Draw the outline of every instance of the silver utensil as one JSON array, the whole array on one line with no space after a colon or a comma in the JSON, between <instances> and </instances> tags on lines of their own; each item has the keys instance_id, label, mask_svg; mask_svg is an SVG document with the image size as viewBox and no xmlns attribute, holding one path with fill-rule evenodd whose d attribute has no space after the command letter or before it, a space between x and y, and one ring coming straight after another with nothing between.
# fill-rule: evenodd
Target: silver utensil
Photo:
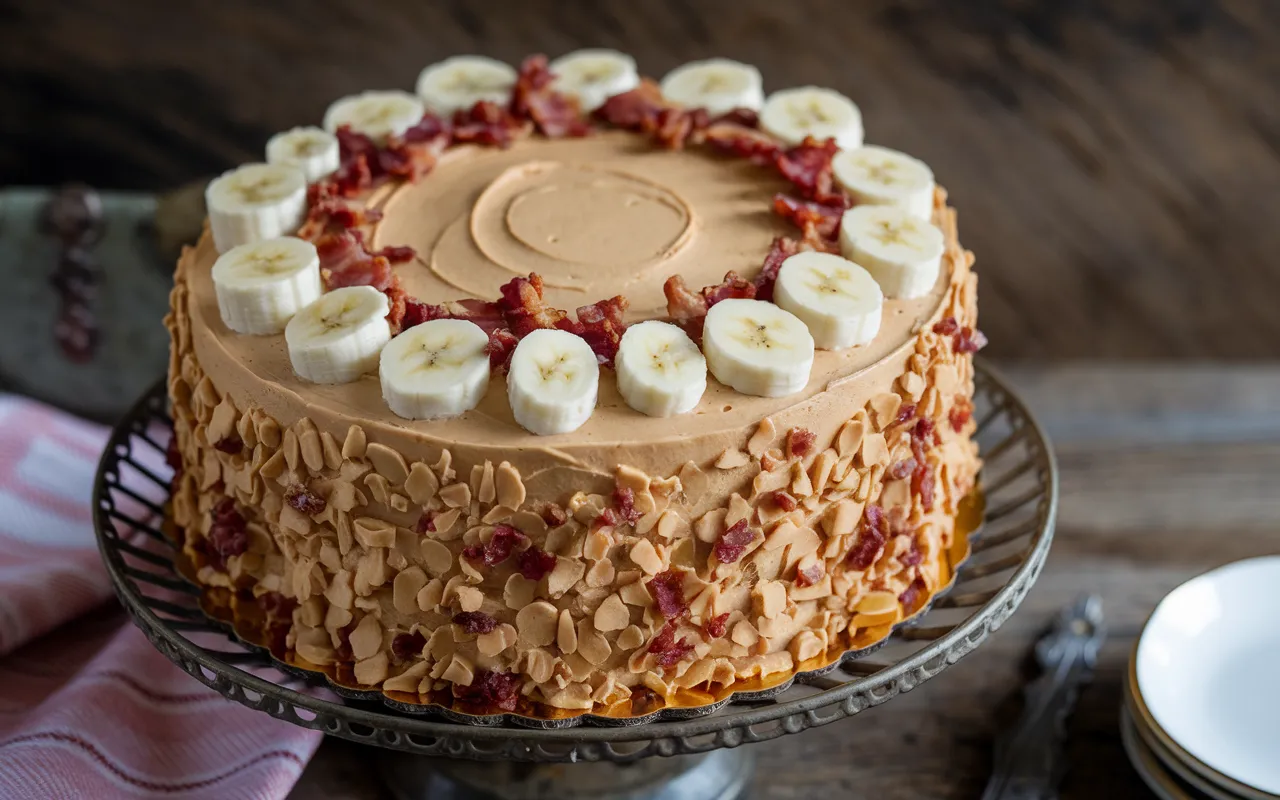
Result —
<instances>
[{"instance_id":1,"label":"silver utensil","mask_svg":"<svg viewBox=\"0 0 1280 800\"><path fill-rule=\"evenodd\" d=\"M1088 594L1062 610L1051 630L1035 645L1035 657L1043 672L1024 688L1025 705L1019 720L996 740L993 774L982 796L983 800L1055 800L1067 767L1065 756L1065 723L1076 701L1080 688L1091 680L1100 647L1106 635L1101 597Z\"/></svg>"}]
</instances>

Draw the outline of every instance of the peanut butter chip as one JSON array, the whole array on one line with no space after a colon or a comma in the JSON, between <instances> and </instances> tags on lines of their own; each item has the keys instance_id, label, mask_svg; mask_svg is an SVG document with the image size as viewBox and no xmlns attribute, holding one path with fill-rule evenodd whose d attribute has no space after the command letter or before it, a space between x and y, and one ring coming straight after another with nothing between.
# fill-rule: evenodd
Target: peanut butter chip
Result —
<instances>
[{"instance_id":1,"label":"peanut butter chip","mask_svg":"<svg viewBox=\"0 0 1280 800\"><path fill-rule=\"evenodd\" d=\"M568 609L564 609L560 613L558 621L556 643L563 654L570 654L575 652L577 648L577 633L573 618Z\"/></svg>"},{"instance_id":2,"label":"peanut butter chip","mask_svg":"<svg viewBox=\"0 0 1280 800\"><path fill-rule=\"evenodd\" d=\"M452 564L452 554L448 547L435 540L425 538L421 540L420 548L421 556L427 569L432 576L440 577L447 573Z\"/></svg>"},{"instance_id":3,"label":"peanut butter chip","mask_svg":"<svg viewBox=\"0 0 1280 800\"><path fill-rule=\"evenodd\" d=\"M552 644L556 639L559 613L556 607L545 601L536 601L517 611L516 625L520 638L532 645L538 647Z\"/></svg>"},{"instance_id":4,"label":"peanut butter chip","mask_svg":"<svg viewBox=\"0 0 1280 800\"><path fill-rule=\"evenodd\" d=\"M765 417L760 423L756 431L748 441L747 450L752 457L758 457L763 454L776 437L776 428L771 418Z\"/></svg>"},{"instance_id":5,"label":"peanut butter chip","mask_svg":"<svg viewBox=\"0 0 1280 800\"><path fill-rule=\"evenodd\" d=\"M408 476L408 468L403 457L396 451L389 447L378 443L367 444L365 453L376 471L384 477L393 485L398 486L403 484Z\"/></svg>"},{"instance_id":6,"label":"peanut butter chip","mask_svg":"<svg viewBox=\"0 0 1280 800\"><path fill-rule=\"evenodd\" d=\"M642 539L632 547L630 554L631 560L649 575L655 575L662 571L663 563L652 543L647 539Z\"/></svg>"},{"instance_id":7,"label":"peanut butter chip","mask_svg":"<svg viewBox=\"0 0 1280 800\"><path fill-rule=\"evenodd\" d=\"M439 488L439 480L429 467L421 462L415 462L410 469L404 485L404 489L414 504L420 506L424 505L435 496Z\"/></svg>"},{"instance_id":8,"label":"peanut butter chip","mask_svg":"<svg viewBox=\"0 0 1280 800\"><path fill-rule=\"evenodd\" d=\"M499 465L495 472L495 479L497 499L499 505L515 510L520 509L526 498L526 491L519 473L509 462L503 461Z\"/></svg>"},{"instance_id":9,"label":"peanut butter chip","mask_svg":"<svg viewBox=\"0 0 1280 800\"><path fill-rule=\"evenodd\" d=\"M616 593L609 595L596 611L594 618L595 628L600 631L612 631L624 629L630 622L630 613L620 596Z\"/></svg>"},{"instance_id":10,"label":"peanut butter chip","mask_svg":"<svg viewBox=\"0 0 1280 800\"><path fill-rule=\"evenodd\" d=\"M735 448L727 448L720 454L714 465L719 469L726 470L736 469L745 465L750 461L749 455Z\"/></svg>"},{"instance_id":11,"label":"peanut butter chip","mask_svg":"<svg viewBox=\"0 0 1280 800\"><path fill-rule=\"evenodd\" d=\"M362 429L356 425L350 425L342 447L342 454L345 459L354 459L366 457L366 438Z\"/></svg>"},{"instance_id":12,"label":"peanut butter chip","mask_svg":"<svg viewBox=\"0 0 1280 800\"><path fill-rule=\"evenodd\" d=\"M381 648L383 641L382 629L377 618L371 614L366 614L360 621L354 631L350 634L349 641L353 656L357 659L365 659L371 657Z\"/></svg>"},{"instance_id":13,"label":"peanut butter chip","mask_svg":"<svg viewBox=\"0 0 1280 800\"><path fill-rule=\"evenodd\" d=\"M618 647L623 650L633 650L641 645L644 640L644 632L637 625L630 625L618 636L617 643Z\"/></svg>"},{"instance_id":14,"label":"peanut butter chip","mask_svg":"<svg viewBox=\"0 0 1280 800\"><path fill-rule=\"evenodd\" d=\"M420 567L410 566L397 574L393 582L393 603L397 612L407 615L418 613L419 609L417 599L418 594L427 584L427 576Z\"/></svg>"}]
</instances>

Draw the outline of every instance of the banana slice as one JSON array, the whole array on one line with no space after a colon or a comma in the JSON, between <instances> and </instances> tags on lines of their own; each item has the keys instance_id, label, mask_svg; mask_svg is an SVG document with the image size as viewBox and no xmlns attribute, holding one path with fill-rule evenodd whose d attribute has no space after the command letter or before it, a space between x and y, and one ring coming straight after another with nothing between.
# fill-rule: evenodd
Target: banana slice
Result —
<instances>
[{"instance_id":1,"label":"banana slice","mask_svg":"<svg viewBox=\"0 0 1280 800\"><path fill-rule=\"evenodd\" d=\"M554 86L556 90L576 97L583 111L590 112L604 104L610 97L629 91L639 85L639 76L635 59L629 55L611 49L583 49L566 54L550 62L549 68L555 77Z\"/></svg>"},{"instance_id":2,"label":"banana slice","mask_svg":"<svg viewBox=\"0 0 1280 800\"><path fill-rule=\"evenodd\" d=\"M410 93L397 90L369 91L339 99L330 105L324 115L323 128L333 134L342 126L349 126L353 131L366 135L380 144L392 136L399 136L422 120L426 112L422 101Z\"/></svg>"},{"instance_id":3,"label":"banana slice","mask_svg":"<svg viewBox=\"0 0 1280 800\"><path fill-rule=\"evenodd\" d=\"M290 320L285 329L285 339L294 371L301 378L317 384L335 384L348 383L377 368L381 351L391 339L390 327L385 317L390 310L387 296L371 286L351 286L330 291L300 311Z\"/></svg>"},{"instance_id":4,"label":"banana slice","mask_svg":"<svg viewBox=\"0 0 1280 800\"><path fill-rule=\"evenodd\" d=\"M340 154L338 140L333 134L316 127L296 127L290 130L276 134L269 139L266 146L266 159L268 163L294 166L302 172L307 183L313 183L331 174L340 166Z\"/></svg>"},{"instance_id":5,"label":"banana slice","mask_svg":"<svg viewBox=\"0 0 1280 800\"><path fill-rule=\"evenodd\" d=\"M520 341L512 356L507 376L509 403L516 422L533 434L548 435L572 432L582 426L591 417L597 401L599 369L595 354L583 339L565 331L546 329L531 332Z\"/></svg>"},{"instance_id":6,"label":"banana slice","mask_svg":"<svg viewBox=\"0 0 1280 800\"><path fill-rule=\"evenodd\" d=\"M769 96L760 112L760 125L763 130L787 144L794 145L801 143L807 135L818 139L834 138L839 147L846 149L861 147L863 140L863 126L860 110L850 99L834 90L810 86L777 91Z\"/></svg>"},{"instance_id":7,"label":"banana slice","mask_svg":"<svg viewBox=\"0 0 1280 800\"><path fill-rule=\"evenodd\" d=\"M316 300L323 292L319 259L315 246L308 241L291 237L283 237L236 246L218 257L213 266L211 275L222 320L230 329L243 334L262 335L280 333L296 313Z\"/></svg>"},{"instance_id":8,"label":"banana slice","mask_svg":"<svg viewBox=\"0 0 1280 800\"><path fill-rule=\"evenodd\" d=\"M480 100L504 105L508 102L517 77L517 71L508 64L485 56L460 55L426 67L420 74L416 86L417 93L430 111L446 116L460 109L468 109Z\"/></svg>"},{"instance_id":9,"label":"banana slice","mask_svg":"<svg viewBox=\"0 0 1280 800\"><path fill-rule=\"evenodd\" d=\"M761 72L754 66L723 58L714 58L685 64L671 71L661 80L660 89L667 100L691 108L702 107L711 115L719 115L738 107L759 110L764 102Z\"/></svg>"},{"instance_id":10,"label":"banana slice","mask_svg":"<svg viewBox=\"0 0 1280 800\"><path fill-rule=\"evenodd\" d=\"M941 258L945 247L943 236L939 229L902 208L894 206L863 205L843 213L840 232L840 244L843 255L866 269L879 284L885 296L890 298L909 299L926 295L933 287L939 274Z\"/></svg>"},{"instance_id":11,"label":"banana slice","mask_svg":"<svg viewBox=\"0 0 1280 800\"><path fill-rule=\"evenodd\" d=\"M615 362L619 392L630 407L649 416L666 417L687 412L697 406L706 388L706 360L696 345L682 329L670 323L652 320L630 325L623 334Z\"/></svg>"},{"instance_id":12,"label":"banana slice","mask_svg":"<svg viewBox=\"0 0 1280 800\"><path fill-rule=\"evenodd\" d=\"M927 221L932 217L935 182L933 171L924 162L898 151L874 145L865 145L859 148L838 152L832 162L834 180L859 204L898 206Z\"/></svg>"},{"instance_id":13,"label":"banana slice","mask_svg":"<svg viewBox=\"0 0 1280 800\"><path fill-rule=\"evenodd\" d=\"M837 350L868 343L874 339L880 327L883 302L882 289L866 269L842 257L826 253L807 251L788 257L781 265L775 288L774 303L804 321L818 349Z\"/></svg>"},{"instance_id":14,"label":"banana slice","mask_svg":"<svg viewBox=\"0 0 1280 800\"><path fill-rule=\"evenodd\" d=\"M710 308L705 319L703 349L711 372L719 381L744 394L769 397L782 397L799 391L807 385L814 358L814 340L804 323L793 314L770 302L745 299L722 300Z\"/></svg>"},{"instance_id":15,"label":"banana slice","mask_svg":"<svg viewBox=\"0 0 1280 800\"><path fill-rule=\"evenodd\" d=\"M224 253L239 245L292 234L302 223L306 214L306 180L302 172L295 167L282 164L248 164L227 172L210 182L206 190L205 197L214 244L219 253Z\"/></svg>"},{"instance_id":16,"label":"banana slice","mask_svg":"<svg viewBox=\"0 0 1280 800\"><path fill-rule=\"evenodd\" d=\"M434 419L459 415L474 408L487 392L490 374L490 362L486 350L490 338L477 324L466 320L438 319L419 324L404 331L389 342L382 350L379 367L383 396L392 412L406 419Z\"/></svg>"}]
</instances>

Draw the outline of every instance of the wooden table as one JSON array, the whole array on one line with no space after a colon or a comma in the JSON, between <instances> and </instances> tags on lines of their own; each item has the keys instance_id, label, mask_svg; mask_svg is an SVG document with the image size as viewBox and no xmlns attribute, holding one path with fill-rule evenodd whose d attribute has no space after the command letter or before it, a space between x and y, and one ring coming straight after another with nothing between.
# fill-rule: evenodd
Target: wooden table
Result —
<instances>
[{"instance_id":1,"label":"wooden table","mask_svg":"<svg viewBox=\"0 0 1280 800\"><path fill-rule=\"evenodd\" d=\"M656 76L689 59L721 54L758 64L770 89L806 84L830 85L854 97L864 111L869 140L912 152L928 161L959 204L963 241L977 253L983 280L983 325L1000 357L1279 357L1280 323L1271 299L1280 294L1280 228L1270 216L1280 205L1280 3L1270 0L1114 0L1081 3L1056 0L585 0L523 0L433 3L420 0L222 0L200 3L165 0L9 0L0 14L0 185L82 179L105 188L168 189L260 157L268 135L319 119L327 104L344 94L372 88L411 87L420 68L451 53L480 51L512 62L539 50L554 55L590 44L632 51L644 71Z\"/></svg>"},{"instance_id":2,"label":"wooden table","mask_svg":"<svg viewBox=\"0 0 1280 800\"><path fill-rule=\"evenodd\" d=\"M1046 569L1020 610L984 645L936 678L913 691L858 716L757 747L758 767L752 797L782 800L823 797L875 798L882 800L978 797L990 773L992 740L1001 723L1017 715L1027 655L1037 635L1059 608L1084 591L1102 594L1110 633L1094 683L1084 691L1069 727L1070 772L1062 796L1087 800L1151 796L1123 755L1117 727L1121 678L1136 636L1149 612L1168 591L1195 574L1237 559L1280 552L1280 495L1275 488L1280 458L1280 367L1248 367L1116 365L1009 369L1013 381L1050 432L1061 468L1062 501L1056 538ZM296 800L389 797L369 775L369 753L354 745L328 740L294 792Z\"/></svg>"}]
</instances>

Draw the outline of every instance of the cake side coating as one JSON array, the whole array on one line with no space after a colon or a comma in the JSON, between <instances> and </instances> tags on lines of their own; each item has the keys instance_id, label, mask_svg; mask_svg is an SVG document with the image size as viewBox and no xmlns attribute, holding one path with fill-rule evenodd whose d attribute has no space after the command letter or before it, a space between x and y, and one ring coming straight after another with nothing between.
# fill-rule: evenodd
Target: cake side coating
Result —
<instances>
[{"instance_id":1,"label":"cake side coating","mask_svg":"<svg viewBox=\"0 0 1280 800\"><path fill-rule=\"evenodd\" d=\"M174 516L202 582L263 599L283 623L284 641L300 664L335 668L358 684L410 695L450 689L462 699L496 701L498 683L557 709L580 710L626 704L642 687L665 698L789 670L909 614L941 585L959 503L973 488L979 460L971 440L972 356L957 350L957 334L976 324L976 277L957 239L954 214L939 192L934 215L948 242L937 292L904 313L909 319L881 356L818 378L800 395L775 402L735 395L732 410L707 419L702 429L651 437L629 432L628 439L503 442L498 414L486 435L442 437L425 424L397 424L360 399L376 378L341 387L348 395L293 387L270 370L270 353L225 348L206 279L213 255L207 238L179 263L168 323L173 339L169 384L181 470L174 492Z\"/></svg>"}]
</instances>

